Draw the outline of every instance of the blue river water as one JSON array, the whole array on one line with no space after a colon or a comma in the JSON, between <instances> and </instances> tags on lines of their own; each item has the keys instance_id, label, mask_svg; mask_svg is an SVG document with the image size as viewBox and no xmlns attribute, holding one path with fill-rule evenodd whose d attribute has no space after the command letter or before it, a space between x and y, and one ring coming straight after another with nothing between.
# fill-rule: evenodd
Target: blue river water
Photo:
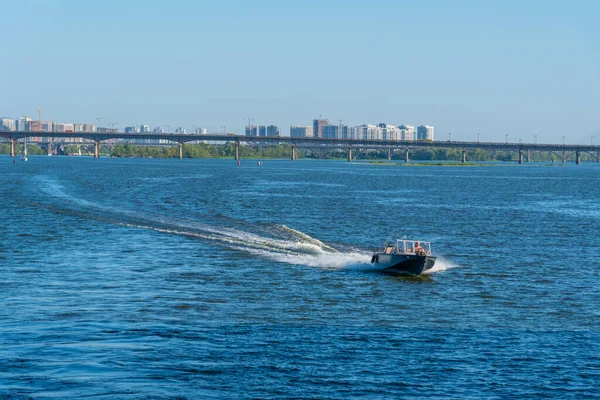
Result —
<instances>
[{"instance_id":1,"label":"blue river water","mask_svg":"<svg viewBox=\"0 0 600 400\"><path fill-rule=\"evenodd\" d=\"M462 167L381 165L327 161L266 161L259 167L255 161L207 160L94 159L83 157L31 157L27 164L0 157L0 294L0 397L15 399L104 398L130 399L313 398L600 398L600 164L542 164ZM439 259L432 273L407 279L361 270L390 234L430 241Z\"/></svg>"}]
</instances>

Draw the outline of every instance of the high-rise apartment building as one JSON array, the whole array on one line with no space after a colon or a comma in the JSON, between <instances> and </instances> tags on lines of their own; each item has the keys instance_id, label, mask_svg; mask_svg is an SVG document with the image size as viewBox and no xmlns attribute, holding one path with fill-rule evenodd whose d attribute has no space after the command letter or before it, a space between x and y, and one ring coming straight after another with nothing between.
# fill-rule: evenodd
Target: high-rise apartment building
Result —
<instances>
[{"instance_id":1,"label":"high-rise apartment building","mask_svg":"<svg viewBox=\"0 0 600 400\"><path fill-rule=\"evenodd\" d=\"M0 118L0 130L13 131L17 130L16 129L15 121L11 118L3 117L5 118Z\"/></svg>"},{"instance_id":2,"label":"high-rise apartment building","mask_svg":"<svg viewBox=\"0 0 600 400\"><path fill-rule=\"evenodd\" d=\"M355 126L353 127L349 127L348 131L349 139L363 139L362 128L362 126Z\"/></svg>"},{"instance_id":3,"label":"high-rise apartment building","mask_svg":"<svg viewBox=\"0 0 600 400\"><path fill-rule=\"evenodd\" d=\"M42 132L42 121L30 121L29 123L28 130L34 132Z\"/></svg>"},{"instance_id":4,"label":"high-rise apartment building","mask_svg":"<svg viewBox=\"0 0 600 400\"><path fill-rule=\"evenodd\" d=\"M280 135L280 127L277 125L247 125L245 128L245 135L248 136L273 137Z\"/></svg>"},{"instance_id":5,"label":"high-rise apartment building","mask_svg":"<svg viewBox=\"0 0 600 400\"><path fill-rule=\"evenodd\" d=\"M434 127L432 126L426 125L422 125L417 128L417 139L420 140L433 141L434 139Z\"/></svg>"},{"instance_id":6,"label":"high-rise apartment building","mask_svg":"<svg viewBox=\"0 0 600 400\"><path fill-rule=\"evenodd\" d=\"M16 130L19 131L25 131L29 130L29 123L33 120L30 118L25 116L18 118L16 125Z\"/></svg>"},{"instance_id":7,"label":"high-rise apartment building","mask_svg":"<svg viewBox=\"0 0 600 400\"><path fill-rule=\"evenodd\" d=\"M266 129L266 136L271 137L281 136L280 135L280 127L277 125L268 125Z\"/></svg>"},{"instance_id":8,"label":"high-rise apartment building","mask_svg":"<svg viewBox=\"0 0 600 400\"><path fill-rule=\"evenodd\" d=\"M340 129L339 134L341 139L347 139L349 138L348 134L349 136L348 128L350 128L346 125L340 125Z\"/></svg>"},{"instance_id":9,"label":"high-rise apartment building","mask_svg":"<svg viewBox=\"0 0 600 400\"><path fill-rule=\"evenodd\" d=\"M400 129L392 125L390 125L383 123L381 123L377 125L382 131L382 139L385 140L400 140L401 136Z\"/></svg>"},{"instance_id":10,"label":"high-rise apartment building","mask_svg":"<svg viewBox=\"0 0 600 400\"><path fill-rule=\"evenodd\" d=\"M414 141L416 139L415 132L415 127L410 125L401 125L399 126L400 130L400 140L410 141Z\"/></svg>"},{"instance_id":11,"label":"high-rise apartment building","mask_svg":"<svg viewBox=\"0 0 600 400\"><path fill-rule=\"evenodd\" d=\"M324 125L322 128L322 138L335 139L348 139L348 126L344 125Z\"/></svg>"},{"instance_id":12,"label":"high-rise apartment building","mask_svg":"<svg viewBox=\"0 0 600 400\"><path fill-rule=\"evenodd\" d=\"M124 129L124 133L140 133L140 129L139 125L137 125L135 126L125 127Z\"/></svg>"},{"instance_id":13,"label":"high-rise apartment building","mask_svg":"<svg viewBox=\"0 0 600 400\"><path fill-rule=\"evenodd\" d=\"M266 127L265 125L259 125L258 128L258 136L265 137L263 136L267 136L267 132Z\"/></svg>"},{"instance_id":14,"label":"high-rise apartment building","mask_svg":"<svg viewBox=\"0 0 600 400\"><path fill-rule=\"evenodd\" d=\"M140 133L150 133L150 129L149 125L140 125Z\"/></svg>"},{"instance_id":15,"label":"high-rise apartment building","mask_svg":"<svg viewBox=\"0 0 600 400\"><path fill-rule=\"evenodd\" d=\"M338 126L334 125L325 125L321 127L321 136L322 138L331 139L336 138L338 134Z\"/></svg>"},{"instance_id":16,"label":"high-rise apartment building","mask_svg":"<svg viewBox=\"0 0 600 400\"><path fill-rule=\"evenodd\" d=\"M328 119L323 119L319 118L321 119L314 119L313 122L313 136L316 137L322 138L323 136L323 127L329 125L329 123Z\"/></svg>"},{"instance_id":17,"label":"high-rise apartment building","mask_svg":"<svg viewBox=\"0 0 600 400\"><path fill-rule=\"evenodd\" d=\"M313 137L313 127L311 126L307 126L293 125L291 126L290 127L290 137Z\"/></svg>"},{"instance_id":18,"label":"high-rise apartment building","mask_svg":"<svg viewBox=\"0 0 600 400\"><path fill-rule=\"evenodd\" d=\"M383 138L383 128L380 127L375 125L367 125L366 134L366 139L371 140L382 140Z\"/></svg>"},{"instance_id":19,"label":"high-rise apartment building","mask_svg":"<svg viewBox=\"0 0 600 400\"><path fill-rule=\"evenodd\" d=\"M245 135L248 136L258 136L258 127L254 125L247 125L245 128Z\"/></svg>"}]
</instances>

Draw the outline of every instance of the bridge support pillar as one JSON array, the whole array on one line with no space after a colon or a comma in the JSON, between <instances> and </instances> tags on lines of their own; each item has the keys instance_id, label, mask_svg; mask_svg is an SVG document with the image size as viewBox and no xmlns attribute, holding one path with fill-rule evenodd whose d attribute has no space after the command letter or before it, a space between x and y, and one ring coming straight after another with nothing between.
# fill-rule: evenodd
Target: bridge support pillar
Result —
<instances>
[{"instance_id":1,"label":"bridge support pillar","mask_svg":"<svg viewBox=\"0 0 600 400\"><path fill-rule=\"evenodd\" d=\"M531 150L528 150L527 155L527 162L530 163L531 163Z\"/></svg>"},{"instance_id":2,"label":"bridge support pillar","mask_svg":"<svg viewBox=\"0 0 600 400\"><path fill-rule=\"evenodd\" d=\"M94 158L99 158L100 156L100 141L96 140L95 142L94 140Z\"/></svg>"},{"instance_id":3,"label":"bridge support pillar","mask_svg":"<svg viewBox=\"0 0 600 400\"><path fill-rule=\"evenodd\" d=\"M523 164L523 158L524 160L523 151L522 149L519 149L519 164Z\"/></svg>"},{"instance_id":4,"label":"bridge support pillar","mask_svg":"<svg viewBox=\"0 0 600 400\"><path fill-rule=\"evenodd\" d=\"M353 153L352 149L353 148L349 146L348 149L348 162L352 162Z\"/></svg>"},{"instance_id":5,"label":"bridge support pillar","mask_svg":"<svg viewBox=\"0 0 600 400\"><path fill-rule=\"evenodd\" d=\"M181 141L179 144L179 159L182 160L183 158L183 144Z\"/></svg>"},{"instance_id":6,"label":"bridge support pillar","mask_svg":"<svg viewBox=\"0 0 600 400\"><path fill-rule=\"evenodd\" d=\"M600 163L600 151L598 152L597 153L597 162Z\"/></svg>"},{"instance_id":7,"label":"bridge support pillar","mask_svg":"<svg viewBox=\"0 0 600 400\"><path fill-rule=\"evenodd\" d=\"M240 144L237 140L235 143L235 160L238 161L240 160L239 153L239 146Z\"/></svg>"},{"instance_id":8,"label":"bridge support pillar","mask_svg":"<svg viewBox=\"0 0 600 400\"><path fill-rule=\"evenodd\" d=\"M462 150L462 155L461 160L464 165L466 162L466 152L463 148Z\"/></svg>"},{"instance_id":9,"label":"bridge support pillar","mask_svg":"<svg viewBox=\"0 0 600 400\"><path fill-rule=\"evenodd\" d=\"M388 161L391 161L392 159L392 149L390 146L388 149Z\"/></svg>"},{"instance_id":10,"label":"bridge support pillar","mask_svg":"<svg viewBox=\"0 0 600 400\"><path fill-rule=\"evenodd\" d=\"M565 163L566 161L566 153L567 152L563 151L562 156L562 163Z\"/></svg>"},{"instance_id":11,"label":"bridge support pillar","mask_svg":"<svg viewBox=\"0 0 600 400\"><path fill-rule=\"evenodd\" d=\"M408 145L405 150L405 162L408 163L409 161L409 150Z\"/></svg>"},{"instance_id":12,"label":"bridge support pillar","mask_svg":"<svg viewBox=\"0 0 600 400\"><path fill-rule=\"evenodd\" d=\"M576 165L580 165L581 163L581 156L580 151L576 151Z\"/></svg>"},{"instance_id":13,"label":"bridge support pillar","mask_svg":"<svg viewBox=\"0 0 600 400\"><path fill-rule=\"evenodd\" d=\"M15 139L10 139L11 148L10 149L10 156L14 158L15 156L16 158L15 141L16 143Z\"/></svg>"},{"instance_id":14,"label":"bridge support pillar","mask_svg":"<svg viewBox=\"0 0 600 400\"><path fill-rule=\"evenodd\" d=\"M296 161L297 157L296 148L296 144L292 144L292 150L291 161Z\"/></svg>"},{"instance_id":15,"label":"bridge support pillar","mask_svg":"<svg viewBox=\"0 0 600 400\"><path fill-rule=\"evenodd\" d=\"M47 154L48 156L52 156L53 152L52 149L52 145L49 141L48 143L47 150Z\"/></svg>"}]
</instances>

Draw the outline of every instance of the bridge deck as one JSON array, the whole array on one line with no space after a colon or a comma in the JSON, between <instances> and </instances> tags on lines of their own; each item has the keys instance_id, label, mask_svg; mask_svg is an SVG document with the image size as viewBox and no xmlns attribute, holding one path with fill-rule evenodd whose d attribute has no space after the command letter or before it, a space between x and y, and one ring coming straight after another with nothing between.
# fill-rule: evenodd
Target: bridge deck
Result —
<instances>
[{"instance_id":1,"label":"bridge deck","mask_svg":"<svg viewBox=\"0 0 600 400\"><path fill-rule=\"evenodd\" d=\"M339 147L346 147L375 146L401 148L407 147L430 147L461 148L466 149L475 148L493 150L500 150L521 151L526 150L549 151L573 151L596 152L600 151L600 145L559 144L541 143L482 142L456 141L406 141L384 140L348 139L339 139L304 137L289 137L285 136L273 137L248 136L242 135L224 134L168 134L146 133L142 134L118 132L114 133L88 132L50 132L0 131L0 136L9 139L21 139L25 137L57 138L80 138L95 141L105 141L113 139L166 140L174 144L198 141L240 142L274 144L285 143L308 146Z\"/></svg>"}]
</instances>

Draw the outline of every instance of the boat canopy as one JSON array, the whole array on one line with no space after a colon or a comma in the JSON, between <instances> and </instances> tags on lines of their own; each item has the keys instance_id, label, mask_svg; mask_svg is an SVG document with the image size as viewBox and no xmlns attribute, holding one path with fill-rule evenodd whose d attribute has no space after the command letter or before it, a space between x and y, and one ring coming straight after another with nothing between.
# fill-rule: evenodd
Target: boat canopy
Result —
<instances>
[{"instance_id":1,"label":"boat canopy","mask_svg":"<svg viewBox=\"0 0 600 400\"><path fill-rule=\"evenodd\" d=\"M430 242L403 239L401 240L396 240L395 245L388 242L385 247L384 253L388 254L392 253L411 254L416 254L415 251L419 246L422 248L426 255L431 255L431 246Z\"/></svg>"}]
</instances>

